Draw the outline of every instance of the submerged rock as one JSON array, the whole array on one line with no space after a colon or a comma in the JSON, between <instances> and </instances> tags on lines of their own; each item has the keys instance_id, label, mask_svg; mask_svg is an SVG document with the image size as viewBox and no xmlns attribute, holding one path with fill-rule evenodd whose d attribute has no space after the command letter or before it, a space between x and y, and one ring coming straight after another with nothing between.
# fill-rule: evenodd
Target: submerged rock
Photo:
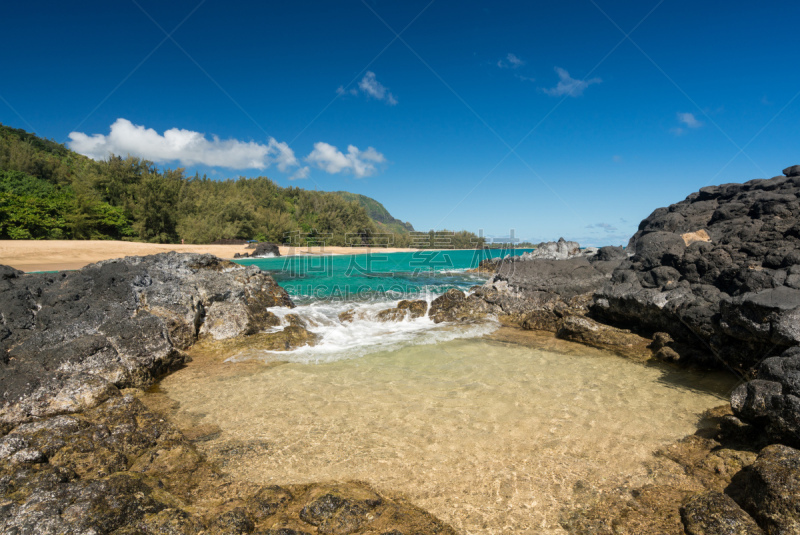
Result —
<instances>
[{"instance_id":1,"label":"submerged rock","mask_svg":"<svg viewBox=\"0 0 800 535\"><path fill-rule=\"evenodd\" d=\"M744 472L745 490L743 506L769 534L791 534L800 533L800 451L783 445L772 445L763 449L754 463Z\"/></svg>"},{"instance_id":2,"label":"submerged rock","mask_svg":"<svg viewBox=\"0 0 800 535\"><path fill-rule=\"evenodd\" d=\"M264 333L259 333L249 338L248 345L252 347L264 350L279 351L286 351L295 349L306 345L313 346L319 341L320 336L297 324L292 324L279 331Z\"/></svg>"},{"instance_id":3,"label":"submerged rock","mask_svg":"<svg viewBox=\"0 0 800 535\"><path fill-rule=\"evenodd\" d=\"M298 316L286 315L288 325L282 331L251 333L276 324L277 317L266 309L273 306L293 306L288 296L267 274L206 256L168 254L100 263L75 273L28 275L0 265L0 345L3 370L0 381L6 393L0 412L0 519L1 533L112 533L116 535L221 533L383 533L394 532L455 534L449 526L402 500L382 497L363 483L266 487L230 480L205 460L179 430L140 401L143 394L135 388L120 391L118 387L145 387L159 375L186 361L182 350L203 336L222 339L219 344L256 344L261 348L288 349L317 340ZM220 433L218 428L192 431L197 441ZM168 404L163 395L152 402L154 407ZM418 312L418 303L403 306Z\"/></svg>"},{"instance_id":4,"label":"submerged rock","mask_svg":"<svg viewBox=\"0 0 800 535\"><path fill-rule=\"evenodd\" d=\"M366 534L391 532L455 534L453 530L433 516L401 500L385 498L363 483L319 484L284 487L255 485L228 479L204 459L175 426L150 411L136 396L119 394L96 407L78 414L56 416L18 426L0 439L0 533L59 533L68 534L101 533L127 534L266 533L343 533Z\"/></svg>"},{"instance_id":5,"label":"submerged rock","mask_svg":"<svg viewBox=\"0 0 800 535\"><path fill-rule=\"evenodd\" d=\"M681 517L686 535L764 535L764 531L760 529L756 523L732 498L720 492L708 492L696 496L680 509Z\"/></svg>"},{"instance_id":6,"label":"submerged rock","mask_svg":"<svg viewBox=\"0 0 800 535\"><path fill-rule=\"evenodd\" d=\"M575 316L568 316L559 320L556 335L559 338L607 350L634 360L645 361L650 359L653 355L649 348L651 341L627 330L619 329L599 323L587 317Z\"/></svg>"},{"instance_id":7,"label":"submerged rock","mask_svg":"<svg viewBox=\"0 0 800 535\"><path fill-rule=\"evenodd\" d=\"M355 309L349 309L338 314L338 318L341 323L347 323L351 322L355 319L356 311Z\"/></svg>"}]
</instances>

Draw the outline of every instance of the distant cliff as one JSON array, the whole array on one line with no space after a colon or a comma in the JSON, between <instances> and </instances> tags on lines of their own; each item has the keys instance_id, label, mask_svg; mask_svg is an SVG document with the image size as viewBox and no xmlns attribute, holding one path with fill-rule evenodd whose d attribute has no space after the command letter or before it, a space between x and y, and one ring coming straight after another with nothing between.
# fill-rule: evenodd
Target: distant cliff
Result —
<instances>
[{"instance_id":1,"label":"distant cliff","mask_svg":"<svg viewBox=\"0 0 800 535\"><path fill-rule=\"evenodd\" d=\"M415 231L411 223L402 221L393 217L381 203L367 196L338 190L337 194L349 201L356 201L366 210L369 217L374 221L386 227L389 231L402 233Z\"/></svg>"}]
</instances>

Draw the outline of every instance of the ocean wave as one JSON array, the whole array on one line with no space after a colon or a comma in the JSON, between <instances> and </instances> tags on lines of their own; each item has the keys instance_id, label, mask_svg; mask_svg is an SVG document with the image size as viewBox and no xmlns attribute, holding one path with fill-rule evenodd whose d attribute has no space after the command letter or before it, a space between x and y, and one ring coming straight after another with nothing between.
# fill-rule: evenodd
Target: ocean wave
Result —
<instances>
[{"instance_id":1,"label":"ocean wave","mask_svg":"<svg viewBox=\"0 0 800 535\"><path fill-rule=\"evenodd\" d=\"M320 336L319 342L313 346L303 346L290 351L274 351L250 349L238 353L226 360L233 362L255 359L267 361L284 361L304 363L321 363L361 357L367 354L398 349L403 346L435 344L461 338L476 337L491 333L499 327L499 323L493 320L469 325L444 323L436 324L427 316L412 319L408 317L400 321L380 321L377 314L384 309L396 307L399 301L384 297L365 302L329 301L315 301L292 309L283 307L269 309L280 318L282 325L275 330L281 330L288 322L284 317L289 314L296 314L306 322L310 331ZM341 322L338 315L352 310L353 321ZM439 294L430 292L423 298L430 303Z\"/></svg>"}]
</instances>

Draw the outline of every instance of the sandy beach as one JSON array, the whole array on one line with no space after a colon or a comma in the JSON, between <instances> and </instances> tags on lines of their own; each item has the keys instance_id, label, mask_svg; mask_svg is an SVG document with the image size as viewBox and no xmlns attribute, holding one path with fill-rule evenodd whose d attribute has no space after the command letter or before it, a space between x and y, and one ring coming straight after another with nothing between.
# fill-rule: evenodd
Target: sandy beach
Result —
<instances>
[{"instance_id":1,"label":"sandy beach","mask_svg":"<svg viewBox=\"0 0 800 535\"><path fill-rule=\"evenodd\" d=\"M196 253L209 253L225 259L232 259L236 253L253 252L242 245L205 245L157 244L133 242L98 240L0 240L0 264L7 265L26 272L41 271L69 270L78 269L95 262L128 256L142 256L172 251ZM312 254L360 254L377 251L384 252L404 252L417 250L405 248L331 247L296 247L280 246L281 255Z\"/></svg>"}]
</instances>

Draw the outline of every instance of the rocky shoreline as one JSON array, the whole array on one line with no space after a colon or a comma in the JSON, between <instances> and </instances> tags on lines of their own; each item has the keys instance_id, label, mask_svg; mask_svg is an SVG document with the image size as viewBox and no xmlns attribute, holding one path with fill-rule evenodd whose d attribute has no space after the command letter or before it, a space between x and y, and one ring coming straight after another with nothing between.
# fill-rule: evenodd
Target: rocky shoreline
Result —
<instances>
[{"instance_id":1,"label":"rocky shoreline","mask_svg":"<svg viewBox=\"0 0 800 535\"><path fill-rule=\"evenodd\" d=\"M298 324L276 333L261 332L278 322L270 307L294 306L286 292L266 273L206 255L169 253L101 262L75 272L27 275L7 267L0 267L0 351L4 371L0 377L4 394L0 417L0 532L19 534L259 533L278 535L313 533L455 533L446 524L402 500L379 495L363 482L278 487L253 485L231 480L199 454L190 440L162 414L152 408L142 390L190 360L185 351L199 340L235 340L243 337L280 348L308 342L312 335Z\"/></svg>"},{"instance_id":2,"label":"rocky shoreline","mask_svg":"<svg viewBox=\"0 0 800 535\"><path fill-rule=\"evenodd\" d=\"M200 340L248 340L263 347L288 348L316 341L298 317L282 331L269 332L279 321L269 308L294 304L268 274L207 255L169 253L101 262L72 273L26 275L0 265L0 349L3 397L0 413L0 528L7 533L373 533L378 534L453 533L453 529L409 503L377 494L364 483L324 484L287 487L260 487L230 480L198 454L191 441L143 398L140 391L189 360L186 350ZM436 322L474 322L493 315L507 326L554 333L557 337L606 349L637 360L659 359L687 366L728 368L744 379L731 395L731 410L710 414L707 427L658 454L664 463L653 468L653 485L579 505L562 526L573 533L800 533L800 429L800 167L794 165L777 178L704 188L669 208L660 208L643 221L626 249L609 247L581 252L572 242L554 243L524 257L483 263L478 270L492 273L486 284L469 293L450 290L432 302L406 301L378 315L387 322L427 314Z\"/></svg>"},{"instance_id":3,"label":"rocky shoreline","mask_svg":"<svg viewBox=\"0 0 800 535\"><path fill-rule=\"evenodd\" d=\"M687 534L734 533L800 534L800 450L800 382L800 165L784 169L784 176L703 188L679 203L656 210L642 222L626 248L603 248L585 253L569 242L552 243L542 255L485 262L479 270L494 273L487 283L469 295L445 294L432 304L432 315L437 308L455 309L449 320L472 319L484 314L496 314L503 323L526 329L551 331L558 337L610 350L621 355L644 360L652 358L703 368L725 368L740 376L743 382L731 393L731 413L718 416L713 427L705 431L704 446L676 444L684 454L673 457L688 473L716 461L716 483L703 483L691 490L656 484L658 490L638 489L625 499L601 504L581 521L569 523L570 530L583 533L681 533L680 525ZM652 513L672 508L659 524ZM718 461L721 455L736 462Z\"/></svg>"}]
</instances>

